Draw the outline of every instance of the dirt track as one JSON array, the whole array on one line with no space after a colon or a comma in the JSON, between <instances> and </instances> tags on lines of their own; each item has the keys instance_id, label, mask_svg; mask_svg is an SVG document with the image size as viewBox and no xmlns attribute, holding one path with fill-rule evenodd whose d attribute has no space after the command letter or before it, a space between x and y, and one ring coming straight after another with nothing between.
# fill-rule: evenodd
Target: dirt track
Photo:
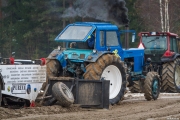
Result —
<instances>
[{"instance_id":1,"label":"dirt track","mask_svg":"<svg viewBox=\"0 0 180 120\"><path fill-rule=\"evenodd\" d=\"M74 105L70 108L62 108L62 107L58 105L38 107L30 108L16 109L0 108L0 119L19 120L70 120L81 120L85 119L98 120L130 120L137 120L142 119L142 120L146 119L151 120L157 119L158 120L180 120L180 94L174 93L176 94L161 94L158 100L154 101L146 101L143 96L143 94L135 94L127 93L124 100L119 104L118 105L110 106L109 110L105 109L87 109L81 108L76 105Z\"/></svg>"}]
</instances>

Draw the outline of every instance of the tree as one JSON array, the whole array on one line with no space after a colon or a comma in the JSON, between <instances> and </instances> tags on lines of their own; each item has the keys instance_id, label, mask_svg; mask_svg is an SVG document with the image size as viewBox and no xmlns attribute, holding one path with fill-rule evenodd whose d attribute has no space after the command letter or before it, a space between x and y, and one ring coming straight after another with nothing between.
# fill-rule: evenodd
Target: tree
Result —
<instances>
[{"instance_id":1,"label":"tree","mask_svg":"<svg viewBox=\"0 0 180 120\"><path fill-rule=\"evenodd\" d=\"M50 0L52 1L46 0L41 1L35 0L2 0L6 1L6 5L1 7L1 12L2 10L3 16L0 20L0 43L1 41L0 47L1 47L0 51L3 57L9 57L11 54L11 52L16 52L16 58L33 59L43 57L47 57L52 50L59 45L63 45L55 42L54 39L67 24L77 21L105 21L105 19L95 19L102 15L103 17L104 11L101 10L94 18L91 14L86 17L82 16L77 17L77 16L69 18L63 18L64 11L71 6L76 7L81 6L82 8L86 8L86 2L87 1L83 0L83 6L77 3L81 0ZM124 6L124 2L116 0L110 1L112 0L102 0L98 1L99 4L97 5L95 0L94 4L91 0L89 5L94 5L97 10L103 5L101 1L106 2L107 7L110 3L110 5L115 6L115 8L111 8L110 10L105 8L106 12L114 17L116 17L116 21L120 21L121 24L124 20L127 24L127 19L126 12L119 12L119 10L126 11L126 9ZM142 18L138 16L141 15L136 12L141 10L136 6L138 0L127 0L126 6L129 10L130 29L134 29L138 31L136 32L142 31L143 27L144 27ZM87 13L91 13L91 6L88 6ZM116 1L118 1L120 6L122 7L121 9L116 5ZM93 14L97 12L94 10ZM83 9L80 11L84 12ZM124 29L123 27L119 29ZM92 16L91 19L89 16ZM138 45L133 45L136 46Z\"/></svg>"},{"instance_id":2,"label":"tree","mask_svg":"<svg viewBox=\"0 0 180 120\"><path fill-rule=\"evenodd\" d=\"M62 29L62 24L60 14L62 14L63 10L64 9L60 6L62 5L62 1L54 0L51 1L47 0L42 1L30 0L32 1L26 0L8 0L7 2L7 6L3 6L2 10L6 15L1 21L2 26L1 29L1 41L4 42L3 47L2 45L3 51L0 52L2 52L4 57L9 56L14 50L16 53L16 57L28 59L32 59L40 57L46 57L50 52L53 48L49 48L54 44L53 42L55 37Z\"/></svg>"},{"instance_id":3,"label":"tree","mask_svg":"<svg viewBox=\"0 0 180 120\"><path fill-rule=\"evenodd\" d=\"M147 27L143 30L146 31L162 31L161 22L160 12L157 12L160 10L160 6L159 1L155 0L137 0L137 3L135 4L138 4L137 9L138 9L138 13L141 17L143 21L143 24ZM168 8L169 18L169 24L170 28L169 31L172 32L179 34L180 32L179 33L180 15L179 17L180 10L179 6L180 2L179 0L169 0ZM162 9L164 8L165 4L165 0L162 0ZM165 13L165 10L162 10L162 15L166 14Z\"/></svg>"}]
</instances>

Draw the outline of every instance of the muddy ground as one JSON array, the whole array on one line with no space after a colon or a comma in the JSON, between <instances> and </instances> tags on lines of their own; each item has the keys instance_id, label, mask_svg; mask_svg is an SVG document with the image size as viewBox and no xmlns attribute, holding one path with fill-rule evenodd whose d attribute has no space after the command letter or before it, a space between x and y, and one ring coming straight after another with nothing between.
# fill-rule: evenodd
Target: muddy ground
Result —
<instances>
[{"instance_id":1,"label":"muddy ground","mask_svg":"<svg viewBox=\"0 0 180 120\"><path fill-rule=\"evenodd\" d=\"M125 100L123 100L120 104L112 106L111 105L109 109L88 109L82 108L77 105L73 105L69 108L64 108L58 105L49 106L45 106L30 108L14 109L4 108L0 107L0 119L17 120L88 120L86 119L95 120L155 120L180 120L180 94L176 93L172 94L160 94L160 97L155 101L146 101L143 96L144 95L139 93L137 94L127 93L125 96Z\"/></svg>"}]
</instances>

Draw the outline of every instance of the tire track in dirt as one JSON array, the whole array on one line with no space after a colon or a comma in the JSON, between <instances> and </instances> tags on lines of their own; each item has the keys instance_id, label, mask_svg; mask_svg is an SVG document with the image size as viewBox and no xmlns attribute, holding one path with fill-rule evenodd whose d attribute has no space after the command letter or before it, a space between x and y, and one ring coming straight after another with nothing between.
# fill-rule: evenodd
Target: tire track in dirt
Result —
<instances>
[{"instance_id":1,"label":"tire track in dirt","mask_svg":"<svg viewBox=\"0 0 180 120\"><path fill-rule=\"evenodd\" d=\"M123 115L121 113L121 116L117 118L122 119L129 119L127 120L136 119L140 119L157 118L167 116L175 114L179 114L180 112L179 108L180 106L180 100L174 100L176 101L172 101L165 103L167 102L162 101L160 101L164 103L159 103L159 101L155 102L157 101L151 101L156 103L154 104L150 103L146 103L148 104L146 105L141 109L138 108L140 107L136 107L137 108L131 111L127 114ZM138 105L142 106L139 104L138 104ZM136 106L132 106L134 107Z\"/></svg>"},{"instance_id":2,"label":"tire track in dirt","mask_svg":"<svg viewBox=\"0 0 180 120\"><path fill-rule=\"evenodd\" d=\"M20 111L18 111L14 110L15 114L12 109L9 111L13 114L11 117L7 117L11 120L48 120L46 119L55 120L59 119L64 120L83 120L87 119L96 120L110 120L108 119L115 120L144 120L146 119L151 120L158 119L156 120L163 119L161 120L166 119L172 117L176 118L180 118L180 98L178 98L179 95L172 96L166 95L163 96L161 96L158 100L154 101L146 101L145 99L141 97L137 97L137 99L136 100L132 99L128 99L123 101L118 105L110 106L110 110L104 109L83 109L79 107L73 106L71 107L73 108L66 109L68 108L63 108L57 105L53 106L47 106L39 107L27 110L22 109L23 113L20 113ZM16 115L15 113L19 113L21 115L14 116ZM23 115L22 114L24 113L27 113Z\"/></svg>"}]
</instances>

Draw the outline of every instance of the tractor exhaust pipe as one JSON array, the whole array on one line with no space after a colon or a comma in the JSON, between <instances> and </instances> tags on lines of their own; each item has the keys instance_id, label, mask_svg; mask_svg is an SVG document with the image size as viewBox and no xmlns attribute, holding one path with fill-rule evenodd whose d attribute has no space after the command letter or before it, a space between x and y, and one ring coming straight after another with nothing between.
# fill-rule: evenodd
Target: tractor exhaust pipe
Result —
<instances>
[{"instance_id":1,"label":"tractor exhaust pipe","mask_svg":"<svg viewBox=\"0 0 180 120\"><path fill-rule=\"evenodd\" d=\"M129 31L128 33L129 29L129 25L125 25L125 31L126 29L125 36L125 49L129 49Z\"/></svg>"}]
</instances>

